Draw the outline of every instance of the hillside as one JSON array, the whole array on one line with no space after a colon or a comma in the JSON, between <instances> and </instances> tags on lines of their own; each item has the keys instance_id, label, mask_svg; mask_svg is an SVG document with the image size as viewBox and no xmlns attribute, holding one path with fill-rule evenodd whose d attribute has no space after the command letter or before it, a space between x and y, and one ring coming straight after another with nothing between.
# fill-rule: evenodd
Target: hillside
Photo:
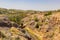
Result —
<instances>
[{"instance_id":1,"label":"hillside","mask_svg":"<svg viewBox=\"0 0 60 40\"><path fill-rule=\"evenodd\" d=\"M60 40L60 10L46 11L41 11L27 10L22 10L10 9L0 8L0 40Z\"/></svg>"}]
</instances>

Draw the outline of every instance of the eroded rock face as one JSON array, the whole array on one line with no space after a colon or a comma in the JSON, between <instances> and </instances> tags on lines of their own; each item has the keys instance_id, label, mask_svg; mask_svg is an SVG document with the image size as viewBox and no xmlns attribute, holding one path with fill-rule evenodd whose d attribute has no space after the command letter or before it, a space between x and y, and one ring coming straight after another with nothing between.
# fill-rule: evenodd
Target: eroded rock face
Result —
<instances>
[{"instance_id":1,"label":"eroded rock face","mask_svg":"<svg viewBox=\"0 0 60 40\"><path fill-rule=\"evenodd\" d=\"M0 22L0 27L9 27L7 28L14 27L18 27L19 25L18 24L11 21L7 19L2 19Z\"/></svg>"},{"instance_id":2,"label":"eroded rock face","mask_svg":"<svg viewBox=\"0 0 60 40\"><path fill-rule=\"evenodd\" d=\"M60 29L59 31L60 27L60 13L58 13L60 12L56 13L46 17L47 16L37 17L40 15L36 16L39 20L40 21L36 22L34 20L34 16L33 18L34 15L30 17L27 18L31 20L27 20L25 21L24 22L25 18L24 18L23 22L24 20L23 24L27 24L26 27L29 27L34 30L31 30L34 32L35 29L40 32L42 32L43 35L42 40L60 40L59 38L60 36ZM38 28L35 28L35 27L37 23L40 23ZM33 19L31 19L31 18L32 18ZM32 21L33 21L33 22L32 23ZM32 35L31 34L31 36L32 36Z\"/></svg>"}]
</instances>

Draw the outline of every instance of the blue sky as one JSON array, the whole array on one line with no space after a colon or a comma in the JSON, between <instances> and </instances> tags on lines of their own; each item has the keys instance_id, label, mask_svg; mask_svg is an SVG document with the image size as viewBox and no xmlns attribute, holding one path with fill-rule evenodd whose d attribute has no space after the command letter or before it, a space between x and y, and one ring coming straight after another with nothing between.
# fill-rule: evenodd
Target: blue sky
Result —
<instances>
[{"instance_id":1,"label":"blue sky","mask_svg":"<svg viewBox=\"0 0 60 40\"><path fill-rule=\"evenodd\" d=\"M49 10L60 9L60 0L0 0L0 8L5 8L12 9L16 9L29 10Z\"/></svg>"}]
</instances>

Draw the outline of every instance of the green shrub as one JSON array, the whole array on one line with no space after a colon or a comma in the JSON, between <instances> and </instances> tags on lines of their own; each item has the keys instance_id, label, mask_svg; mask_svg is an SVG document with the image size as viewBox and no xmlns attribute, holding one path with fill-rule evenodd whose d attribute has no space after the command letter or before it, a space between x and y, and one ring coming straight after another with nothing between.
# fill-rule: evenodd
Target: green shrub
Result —
<instances>
[{"instance_id":1,"label":"green shrub","mask_svg":"<svg viewBox=\"0 0 60 40\"><path fill-rule=\"evenodd\" d=\"M38 22L39 20L36 16L34 19L35 22Z\"/></svg>"},{"instance_id":2,"label":"green shrub","mask_svg":"<svg viewBox=\"0 0 60 40\"><path fill-rule=\"evenodd\" d=\"M37 23L35 27L35 28L39 28L39 24Z\"/></svg>"},{"instance_id":3,"label":"green shrub","mask_svg":"<svg viewBox=\"0 0 60 40\"><path fill-rule=\"evenodd\" d=\"M48 13L44 14L44 16L48 16L52 14L52 12L50 10Z\"/></svg>"}]
</instances>

